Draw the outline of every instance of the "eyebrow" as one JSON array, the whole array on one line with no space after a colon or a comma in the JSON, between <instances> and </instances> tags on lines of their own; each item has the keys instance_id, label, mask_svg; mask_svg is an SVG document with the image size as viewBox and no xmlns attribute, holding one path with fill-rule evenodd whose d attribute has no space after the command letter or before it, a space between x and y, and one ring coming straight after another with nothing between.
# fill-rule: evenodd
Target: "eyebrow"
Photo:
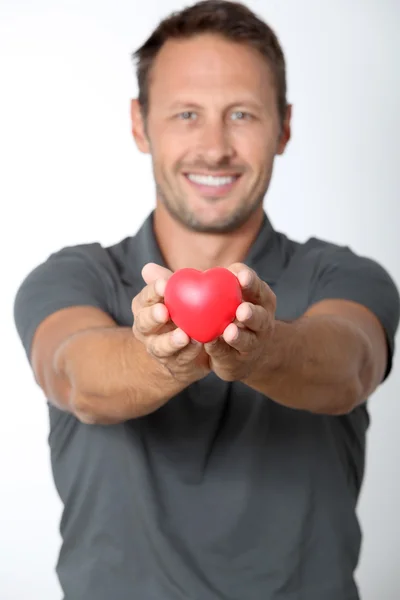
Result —
<instances>
[{"instance_id":1,"label":"eyebrow","mask_svg":"<svg viewBox=\"0 0 400 600\"><path fill-rule=\"evenodd\" d=\"M247 106L257 110L261 110L263 108L263 104L250 100L242 99L235 102L230 103L226 108L226 110L232 109L232 108L240 106ZM178 101L171 104L169 107L171 110L188 109L194 109L198 110L204 108L198 104L191 101L186 102L182 101Z\"/></svg>"},{"instance_id":2,"label":"eyebrow","mask_svg":"<svg viewBox=\"0 0 400 600\"><path fill-rule=\"evenodd\" d=\"M179 109L186 108L184 109L192 108L199 109L203 108L199 105L192 102L188 102L178 101L180 102L175 102L170 105L169 108L175 110L175 109Z\"/></svg>"}]
</instances>

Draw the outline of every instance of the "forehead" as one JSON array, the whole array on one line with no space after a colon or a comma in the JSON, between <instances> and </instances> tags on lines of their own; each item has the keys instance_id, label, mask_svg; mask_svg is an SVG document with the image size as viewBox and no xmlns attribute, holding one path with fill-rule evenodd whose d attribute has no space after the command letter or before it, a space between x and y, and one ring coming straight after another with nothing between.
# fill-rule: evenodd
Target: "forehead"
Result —
<instances>
[{"instance_id":1,"label":"forehead","mask_svg":"<svg viewBox=\"0 0 400 600\"><path fill-rule=\"evenodd\" d=\"M214 98L221 94L228 95L242 95L261 98L263 102L275 101L276 95L272 73L265 58L254 48L227 40L215 35L203 35L192 38L180 40L170 40L166 42L155 59L152 70L150 84L151 101L164 103L174 99L181 94L189 94L199 102L203 96L210 98L211 92Z\"/></svg>"}]
</instances>

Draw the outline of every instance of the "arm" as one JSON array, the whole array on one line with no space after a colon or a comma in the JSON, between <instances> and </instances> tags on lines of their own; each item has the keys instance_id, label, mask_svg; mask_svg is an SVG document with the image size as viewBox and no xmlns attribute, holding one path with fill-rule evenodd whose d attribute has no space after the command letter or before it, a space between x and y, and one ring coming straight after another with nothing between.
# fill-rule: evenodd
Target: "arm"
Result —
<instances>
[{"instance_id":1,"label":"arm","mask_svg":"<svg viewBox=\"0 0 400 600\"><path fill-rule=\"evenodd\" d=\"M316 413L333 414L343 414L349 412L369 397L383 379L387 360L387 346L383 330L375 316L362 306L349 302L328 300L319 303L313 307L301 318L292 323L276 322L271 341L272 352L259 363L244 383L288 407L306 410Z\"/></svg>"},{"instance_id":2,"label":"arm","mask_svg":"<svg viewBox=\"0 0 400 600\"><path fill-rule=\"evenodd\" d=\"M400 305L397 287L386 271L373 261L357 256L346 249L328 255L319 265L320 271L315 288L310 293L310 307L302 317L290 323L275 320L276 297L270 288L251 270L240 264L232 265L231 270L236 273L242 286L244 301L237 310L235 323L228 326L220 339L206 346L212 368L222 379L241 381L279 403L293 408L334 415L347 413L363 402L390 373L394 351L394 341L399 321Z\"/></svg>"},{"instance_id":3,"label":"arm","mask_svg":"<svg viewBox=\"0 0 400 600\"><path fill-rule=\"evenodd\" d=\"M186 349L176 345L172 339L171 325L166 325L169 315L162 313L163 323L155 323L151 316L152 305L161 299L154 292L154 286L145 286L132 303L134 330L141 323L142 337L138 339L131 327L119 327L111 316L108 299L114 295L106 252L96 243L63 249L52 255L28 275L18 289L14 303L14 319L18 333L37 382L44 392L49 402L61 409L72 413L83 422L105 424L120 422L152 412L206 372L206 365L195 363L199 350L193 344ZM180 369L174 371L177 361ZM156 276L166 274L161 270ZM143 300L147 307L143 311Z\"/></svg>"},{"instance_id":4,"label":"arm","mask_svg":"<svg viewBox=\"0 0 400 600\"><path fill-rule=\"evenodd\" d=\"M153 412L193 382L206 375L209 371L208 360L200 344L191 344L189 337L171 323L167 309L162 303L166 279L154 280L150 277L149 282L132 301L134 320L133 328L118 327L109 315L95 308L75 307L56 313L39 326L32 347L32 362L37 378L50 398L61 407L69 409L84 423L110 424L140 417ZM169 277L171 273L164 269L158 275Z\"/></svg>"},{"instance_id":5,"label":"arm","mask_svg":"<svg viewBox=\"0 0 400 600\"><path fill-rule=\"evenodd\" d=\"M49 401L59 408L72 413L84 423L112 424L145 415L157 409L185 387L170 375L167 370L148 354L144 345L134 338L131 328L118 327L108 315L93 307L72 307L55 313L47 318L38 328L32 346L32 366L36 379Z\"/></svg>"}]
</instances>

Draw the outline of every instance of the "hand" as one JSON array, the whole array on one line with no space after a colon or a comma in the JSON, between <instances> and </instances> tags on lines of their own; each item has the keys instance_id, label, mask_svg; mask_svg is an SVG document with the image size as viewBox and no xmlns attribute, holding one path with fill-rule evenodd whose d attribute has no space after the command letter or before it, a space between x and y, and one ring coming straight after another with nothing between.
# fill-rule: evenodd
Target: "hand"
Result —
<instances>
[{"instance_id":1,"label":"hand","mask_svg":"<svg viewBox=\"0 0 400 600\"><path fill-rule=\"evenodd\" d=\"M145 345L148 352L153 358L163 365L176 380L188 385L206 376L210 371L209 357L204 350L203 345L190 339L187 334L175 326L163 301L166 283L173 272L153 263L149 263L143 268L142 273L143 278L147 284L143 289L132 301L132 310L134 318L134 323L132 329L134 336Z\"/></svg>"},{"instance_id":2,"label":"hand","mask_svg":"<svg viewBox=\"0 0 400 600\"><path fill-rule=\"evenodd\" d=\"M211 369L222 379L226 381L242 381L248 378L255 367L259 368L261 362L267 358L275 321L276 299L275 295L266 283L261 280L253 270L240 263L236 263L229 268L237 277L242 289L243 301L237 309L235 321L227 326L222 336L209 343L205 344L205 351L209 355Z\"/></svg>"}]
</instances>

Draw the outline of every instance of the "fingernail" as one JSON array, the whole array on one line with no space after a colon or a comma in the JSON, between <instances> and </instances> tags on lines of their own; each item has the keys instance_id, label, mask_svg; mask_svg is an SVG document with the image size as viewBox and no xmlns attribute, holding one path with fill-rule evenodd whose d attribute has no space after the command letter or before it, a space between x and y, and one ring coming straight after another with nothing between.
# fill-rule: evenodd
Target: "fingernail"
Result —
<instances>
[{"instance_id":1,"label":"fingernail","mask_svg":"<svg viewBox=\"0 0 400 600\"><path fill-rule=\"evenodd\" d=\"M186 339L183 333L183 332L176 330L173 334L173 338L175 343L180 346L182 346L186 344Z\"/></svg>"},{"instance_id":2,"label":"fingernail","mask_svg":"<svg viewBox=\"0 0 400 600\"><path fill-rule=\"evenodd\" d=\"M156 322L161 324L162 323L165 321L164 316L161 314L159 306L155 306L153 309L152 313L153 317Z\"/></svg>"},{"instance_id":3,"label":"fingernail","mask_svg":"<svg viewBox=\"0 0 400 600\"><path fill-rule=\"evenodd\" d=\"M248 305L246 308L245 315L245 319L250 319L252 316L253 312L252 308Z\"/></svg>"},{"instance_id":4,"label":"fingernail","mask_svg":"<svg viewBox=\"0 0 400 600\"><path fill-rule=\"evenodd\" d=\"M243 287L247 287L251 284L252 280L252 274L251 272L247 270L242 270L244 271L240 271L239 276L241 283Z\"/></svg>"}]
</instances>

